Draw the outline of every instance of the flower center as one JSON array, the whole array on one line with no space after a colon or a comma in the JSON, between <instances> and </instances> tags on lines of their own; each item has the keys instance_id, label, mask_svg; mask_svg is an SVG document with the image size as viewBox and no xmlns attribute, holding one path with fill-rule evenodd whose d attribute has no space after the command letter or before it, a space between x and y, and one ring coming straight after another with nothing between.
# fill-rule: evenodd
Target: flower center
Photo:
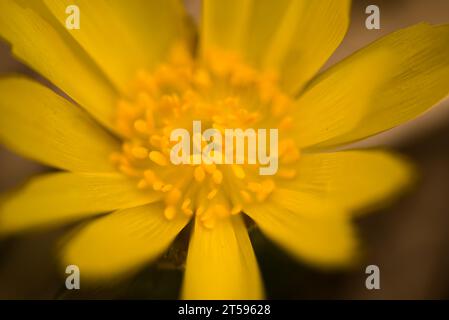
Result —
<instances>
[{"instance_id":1,"label":"flower center","mask_svg":"<svg viewBox=\"0 0 449 320\"><path fill-rule=\"evenodd\" d=\"M117 128L124 138L121 152L113 154L111 158L121 172L136 180L137 188L159 191L165 204L164 216L170 220L179 214L191 215L196 214L205 227L212 228L217 219L240 213L245 203L265 201L275 189L278 180L295 178L294 164L299 158L299 150L288 134L293 122L290 116L291 99L280 90L275 74L267 72L261 72L244 63L236 54L211 49L201 60L194 60L184 46L176 46L172 52L167 62L158 66L152 73L140 71L130 87L130 95L118 102L116 121ZM176 142L170 140L170 134L174 129L181 128L191 131L193 121L201 121L203 127L216 129L222 132L230 128L250 129L275 128L279 130L278 158L279 168L274 176L264 176L259 173L260 164L241 163L237 164L186 164L176 165L170 162L170 150Z\"/></svg>"}]
</instances>

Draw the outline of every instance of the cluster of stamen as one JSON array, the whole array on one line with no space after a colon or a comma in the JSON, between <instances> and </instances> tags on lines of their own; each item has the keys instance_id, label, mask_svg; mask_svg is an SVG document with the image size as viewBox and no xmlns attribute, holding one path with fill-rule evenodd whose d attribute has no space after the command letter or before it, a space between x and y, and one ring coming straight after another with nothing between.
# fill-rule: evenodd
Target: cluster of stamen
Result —
<instances>
[{"instance_id":1,"label":"cluster of stamen","mask_svg":"<svg viewBox=\"0 0 449 320\"><path fill-rule=\"evenodd\" d=\"M196 214L205 227L212 228L217 219L241 212L244 204L256 201L265 201L275 189L277 179L293 179L296 174L293 164L299 159L299 152L293 140L288 138L288 131L292 125L292 118L288 116L292 100L279 89L275 75L268 72L260 72L246 64L236 55L212 49L199 60L194 60L183 45L174 49L167 63L162 64L151 73L140 71L132 84L129 97L120 100L117 107L116 128L124 138L121 151L110 156L120 171L136 180L137 188L160 193L162 199L165 203L164 215L169 220L173 219L179 214L191 215ZM170 151L175 142L170 141L170 133L177 128L184 128L191 131L192 120L201 120L204 126L222 131L228 128L279 128L279 171L273 176L259 176L258 171L259 164L189 164L175 165L170 162Z\"/></svg>"}]
</instances>

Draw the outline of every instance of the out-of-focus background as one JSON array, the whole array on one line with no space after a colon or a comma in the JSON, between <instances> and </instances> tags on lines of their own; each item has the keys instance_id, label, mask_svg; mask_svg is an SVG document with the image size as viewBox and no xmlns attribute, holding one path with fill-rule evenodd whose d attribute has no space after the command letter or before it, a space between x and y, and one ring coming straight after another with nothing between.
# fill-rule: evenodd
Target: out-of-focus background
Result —
<instances>
[{"instance_id":1,"label":"out-of-focus background","mask_svg":"<svg viewBox=\"0 0 449 320\"><path fill-rule=\"evenodd\" d=\"M420 179L416 187L389 208L360 218L356 221L364 247L364 257L362 264L350 270L336 272L315 270L294 261L273 245L256 230L251 235L264 280L268 298L282 299L313 298L351 299L449 299L449 101L445 101L417 120L357 144L356 147L384 146L398 150L414 161L420 172ZM135 277L126 281L83 287L79 292L64 290L64 276L57 271L55 242L67 231L63 228L33 233L0 241L0 299L25 298L49 299L58 298L177 298L182 278L182 272L175 268L167 267L163 260L143 270ZM353 3L352 22L347 37L325 68L333 64L374 40L395 30L423 21L437 24L449 22L449 0L414 0L374 1L358 0ZM31 175L50 170L14 155L0 146L0 191L4 192L23 183ZM7 45L0 42L0 73L24 73L37 78L36 74L12 58ZM379 5L381 13L381 30L366 30L364 23L366 18L365 9L370 4ZM381 290L367 290L365 286L365 267L371 264L379 265L380 270ZM188 7L196 16L200 5L198 0L187 0Z\"/></svg>"}]
</instances>

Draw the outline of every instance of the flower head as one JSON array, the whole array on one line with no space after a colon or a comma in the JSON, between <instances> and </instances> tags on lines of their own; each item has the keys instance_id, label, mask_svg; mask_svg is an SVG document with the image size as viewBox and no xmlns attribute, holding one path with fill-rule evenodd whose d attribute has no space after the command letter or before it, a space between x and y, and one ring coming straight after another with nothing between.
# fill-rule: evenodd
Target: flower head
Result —
<instances>
[{"instance_id":1,"label":"flower head","mask_svg":"<svg viewBox=\"0 0 449 320\"><path fill-rule=\"evenodd\" d=\"M298 259L320 267L340 267L355 261L358 243L351 225L352 216L373 204L390 197L408 185L412 177L410 165L399 157L385 151L363 150L334 151L338 147L389 129L415 117L443 99L449 93L449 26L417 25L394 33L363 49L318 75L319 70L343 39L349 20L349 1L204 1L197 43L194 28L178 1L126 1L48 0L29 2L14 0L0 3L0 36L11 42L14 54L66 93L68 99L35 82L19 76L10 76L0 79L0 140L14 151L63 171L39 176L0 204L0 232L4 234L77 221L89 217L95 217L78 227L61 249L62 262L78 265L83 276L93 281L128 274L157 259L182 230L192 223L182 298L262 298L263 290L257 263L247 232L245 216L249 216L266 235ZM260 175L260 164L248 160L236 163L173 163L169 157L176 142L170 137L174 129L182 128L193 134L191 126L195 121L223 133L229 128L275 128L279 130L275 175ZM80 7L83 16L80 30L66 30L64 8L74 3ZM226 156L223 148L209 154L210 158ZM200 136L193 148L201 149L206 142Z\"/></svg>"}]
</instances>

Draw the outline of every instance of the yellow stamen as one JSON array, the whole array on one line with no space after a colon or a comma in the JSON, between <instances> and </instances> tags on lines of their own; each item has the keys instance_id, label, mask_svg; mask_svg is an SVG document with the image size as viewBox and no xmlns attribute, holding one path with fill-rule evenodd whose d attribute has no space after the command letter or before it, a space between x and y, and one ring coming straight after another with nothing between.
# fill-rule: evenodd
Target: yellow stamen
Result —
<instances>
[{"instance_id":1,"label":"yellow stamen","mask_svg":"<svg viewBox=\"0 0 449 320\"><path fill-rule=\"evenodd\" d=\"M163 185L164 184L160 181L158 180L154 182L153 185L153 189L156 191L160 191L162 189Z\"/></svg>"},{"instance_id":2,"label":"yellow stamen","mask_svg":"<svg viewBox=\"0 0 449 320\"><path fill-rule=\"evenodd\" d=\"M189 207L191 203L191 199L189 198L188 198L184 200L181 207L183 209L185 209Z\"/></svg>"},{"instance_id":3,"label":"yellow stamen","mask_svg":"<svg viewBox=\"0 0 449 320\"><path fill-rule=\"evenodd\" d=\"M213 174L216 170L216 165L212 163L213 164L204 164L203 167L205 171L209 174Z\"/></svg>"},{"instance_id":4,"label":"yellow stamen","mask_svg":"<svg viewBox=\"0 0 449 320\"><path fill-rule=\"evenodd\" d=\"M156 180L156 176L154 172L151 170L145 170L144 172L144 176L146 180L149 184L151 184Z\"/></svg>"},{"instance_id":5,"label":"yellow stamen","mask_svg":"<svg viewBox=\"0 0 449 320\"><path fill-rule=\"evenodd\" d=\"M148 187L148 184L146 180L145 179L141 179L138 183L138 188L140 189L144 189Z\"/></svg>"},{"instance_id":6,"label":"yellow stamen","mask_svg":"<svg viewBox=\"0 0 449 320\"><path fill-rule=\"evenodd\" d=\"M169 205L175 205L180 199L182 195L181 191L177 188L173 188L167 195L165 199L165 202Z\"/></svg>"},{"instance_id":7,"label":"yellow stamen","mask_svg":"<svg viewBox=\"0 0 449 320\"><path fill-rule=\"evenodd\" d=\"M219 170L215 170L212 175L212 180L213 178L214 183L218 184L222 184L221 183L223 179L223 175L221 171Z\"/></svg>"},{"instance_id":8,"label":"yellow stamen","mask_svg":"<svg viewBox=\"0 0 449 320\"><path fill-rule=\"evenodd\" d=\"M211 200L212 199L217 195L218 189L211 189L213 190L209 192L207 196L207 199Z\"/></svg>"},{"instance_id":9,"label":"yellow stamen","mask_svg":"<svg viewBox=\"0 0 449 320\"><path fill-rule=\"evenodd\" d=\"M262 185L259 183L253 182L249 182L248 185L248 189L253 192L258 192L262 189Z\"/></svg>"},{"instance_id":10,"label":"yellow stamen","mask_svg":"<svg viewBox=\"0 0 449 320\"><path fill-rule=\"evenodd\" d=\"M261 72L245 62L238 54L214 49L205 51L201 61L194 60L186 46L180 45L175 47L166 62L155 67L151 73L139 70L125 97L118 100L115 120L116 128L124 138L120 152L112 153L110 158L119 171L135 180L136 188L160 193L165 206L163 215L170 220L174 219L178 212L188 216L196 214L205 228L212 228L222 218L241 213L245 204L255 201L263 202L274 192L279 179L294 179L297 175L295 164L300 158L300 151L288 132L296 120L291 115L293 100L281 90L279 75L270 71ZM210 143L189 124L199 119L202 124L202 131L215 127L224 135L226 129L279 128L279 166L277 174L270 177L255 175L261 165L246 162L242 164L200 164L196 156L190 155L191 164L173 164L169 161L171 150L179 141L170 141L173 129L184 128L191 134L193 140L189 147L196 151L203 150ZM223 149L210 151L212 159L224 158L225 150L223 144Z\"/></svg>"},{"instance_id":11,"label":"yellow stamen","mask_svg":"<svg viewBox=\"0 0 449 320\"><path fill-rule=\"evenodd\" d=\"M203 206L199 206L196 211L196 215L199 216L200 216L204 213L205 209Z\"/></svg>"},{"instance_id":12,"label":"yellow stamen","mask_svg":"<svg viewBox=\"0 0 449 320\"><path fill-rule=\"evenodd\" d=\"M202 220L202 222L203 226L207 228L208 229L213 229L216 223L216 222L215 218L210 217L212 218L208 218L204 220Z\"/></svg>"},{"instance_id":13,"label":"yellow stamen","mask_svg":"<svg viewBox=\"0 0 449 320\"><path fill-rule=\"evenodd\" d=\"M201 166L197 166L194 171L194 177L197 182L201 182L203 181L205 177L205 173L202 167Z\"/></svg>"},{"instance_id":14,"label":"yellow stamen","mask_svg":"<svg viewBox=\"0 0 449 320\"><path fill-rule=\"evenodd\" d=\"M252 198L250 194L246 191L244 190L240 190L240 194L245 202L250 203L252 202Z\"/></svg>"},{"instance_id":15,"label":"yellow stamen","mask_svg":"<svg viewBox=\"0 0 449 320\"><path fill-rule=\"evenodd\" d=\"M144 134L148 133L148 127L147 122L141 119L139 119L134 122L134 127L137 132Z\"/></svg>"},{"instance_id":16,"label":"yellow stamen","mask_svg":"<svg viewBox=\"0 0 449 320\"><path fill-rule=\"evenodd\" d=\"M240 179L244 179L246 175L245 176L245 172L241 166L237 165L232 165L231 167L236 177Z\"/></svg>"},{"instance_id":17,"label":"yellow stamen","mask_svg":"<svg viewBox=\"0 0 449 320\"><path fill-rule=\"evenodd\" d=\"M232 208L231 213L233 215L235 215L241 212L242 210L242 209L241 205L236 205Z\"/></svg>"},{"instance_id":18,"label":"yellow stamen","mask_svg":"<svg viewBox=\"0 0 449 320\"><path fill-rule=\"evenodd\" d=\"M146 159L144 158L148 157L148 149L144 147L136 147L132 149L132 153L135 158L140 159Z\"/></svg>"},{"instance_id":19,"label":"yellow stamen","mask_svg":"<svg viewBox=\"0 0 449 320\"><path fill-rule=\"evenodd\" d=\"M164 211L164 216L169 220L173 220L176 215L176 208L173 206L167 206Z\"/></svg>"},{"instance_id":20,"label":"yellow stamen","mask_svg":"<svg viewBox=\"0 0 449 320\"><path fill-rule=\"evenodd\" d=\"M160 147L161 141L161 136L155 134L150 137L150 143L152 146L157 148Z\"/></svg>"},{"instance_id":21,"label":"yellow stamen","mask_svg":"<svg viewBox=\"0 0 449 320\"><path fill-rule=\"evenodd\" d=\"M165 185L161 188L162 193L163 192L167 192L173 189L173 185L169 184L167 184Z\"/></svg>"},{"instance_id":22,"label":"yellow stamen","mask_svg":"<svg viewBox=\"0 0 449 320\"><path fill-rule=\"evenodd\" d=\"M149 155L149 157L152 161L161 166L167 166L168 164L168 162L164 155L161 152L157 151L151 151Z\"/></svg>"}]
</instances>

